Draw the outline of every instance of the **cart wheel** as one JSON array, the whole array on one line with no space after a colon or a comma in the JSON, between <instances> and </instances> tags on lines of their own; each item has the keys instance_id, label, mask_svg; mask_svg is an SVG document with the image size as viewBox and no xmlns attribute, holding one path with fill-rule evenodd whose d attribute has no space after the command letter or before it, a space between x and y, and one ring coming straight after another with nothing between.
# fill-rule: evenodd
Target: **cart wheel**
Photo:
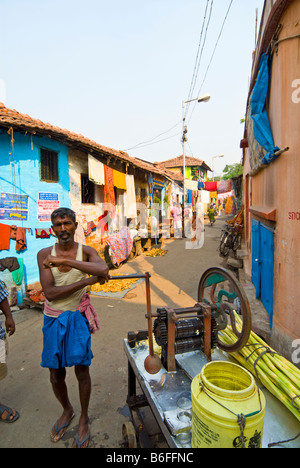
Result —
<instances>
[{"instance_id":1,"label":"cart wheel","mask_svg":"<svg viewBox=\"0 0 300 468\"><path fill-rule=\"evenodd\" d=\"M123 438L122 442L122 446L125 448L137 448L137 444L136 433L133 423L129 422L123 424L122 429L122 438Z\"/></svg>"}]
</instances>

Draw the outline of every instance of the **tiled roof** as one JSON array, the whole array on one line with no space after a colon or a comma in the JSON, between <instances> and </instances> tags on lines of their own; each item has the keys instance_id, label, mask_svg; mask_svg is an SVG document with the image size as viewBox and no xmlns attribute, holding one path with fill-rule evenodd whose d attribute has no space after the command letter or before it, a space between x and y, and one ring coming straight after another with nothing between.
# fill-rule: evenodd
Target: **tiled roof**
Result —
<instances>
[{"instance_id":1,"label":"tiled roof","mask_svg":"<svg viewBox=\"0 0 300 468\"><path fill-rule=\"evenodd\" d=\"M15 110L10 109L4 106L4 104L0 102L0 127L17 129L16 130L44 136L48 136L69 146L75 146L79 148L90 152L95 155L100 154L108 157L112 156L123 162L128 163L140 169L160 175L168 177L165 173L164 168L159 168L145 161L139 160L128 155L127 153L106 147L99 144L94 141L84 137L83 135L74 133L68 130L60 128L33 118L26 114L23 114Z\"/></svg>"},{"instance_id":2,"label":"tiled roof","mask_svg":"<svg viewBox=\"0 0 300 468\"><path fill-rule=\"evenodd\" d=\"M166 161L165 161L158 163L157 164L164 167L169 169L172 168L178 168L183 166L183 155L180 156ZM211 170L207 164L202 160L193 157L187 156L186 157L185 163L186 167L195 167L202 166L206 169L210 171L212 171Z\"/></svg>"}]
</instances>

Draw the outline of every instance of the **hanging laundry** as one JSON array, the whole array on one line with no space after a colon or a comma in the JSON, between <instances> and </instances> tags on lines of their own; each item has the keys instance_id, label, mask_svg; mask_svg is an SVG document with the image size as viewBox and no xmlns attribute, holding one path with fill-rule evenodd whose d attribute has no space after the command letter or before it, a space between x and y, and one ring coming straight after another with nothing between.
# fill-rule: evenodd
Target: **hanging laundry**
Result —
<instances>
[{"instance_id":1,"label":"hanging laundry","mask_svg":"<svg viewBox=\"0 0 300 468\"><path fill-rule=\"evenodd\" d=\"M187 202L185 203L189 204L192 204L192 192L193 191L189 190L187 192Z\"/></svg>"},{"instance_id":2,"label":"hanging laundry","mask_svg":"<svg viewBox=\"0 0 300 468\"><path fill-rule=\"evenodd\" d=\"M19 268L13 271L12 274L12 278L16 285L19 286L22 284L24 271L23 264L23 259L20 258L18 261L19 265Z\"/></svg>"},{"instance_id":3,"label":"hanging laundry","mask_svg":"<svg viewBox=\"0 0 300 468\"><path fill-rule=\"evenodd\" d=\"M125 195L125 198L126 216L128 219L132 219L137 217L137 210L136 201L135 186L134 177L135 176L126 174L126 179L127 191Z\"/></svg>"},{"instance_id":4,"label":"hanging laundry","mask_svg":"<svg viewBox=\"0 0 300 468\"><path fill-rule=\"evenodd\" d=\"M88 168L89 180L96 184L97 185L105 185L105 180L104 165L99 161L97 159L90 155L88 155Z\"/></svg>"},{"instance_id":5,"label":"hanging laundry","mask_svg":"<svg viewBox=\"0 0 300 468\"><path fill-rule=\"evenodd\" d=\"M231 191L231 180L222 180L217 182L217 190L218 194L221 194L226 193Z\"/></svg>"},{"instance_id":6,"label":"hanging laundry","mask_svg":"<svg viewBox=\"0 0 300 468\"><path fill-rule=\"evenodd\" d=\"M153 202L153 192L154 188L153 177L151 173L148 177L149 193L149 199L151 205Z\"/></svg>"},{"instance_id":7,"label":"hanging laundry","mask_svg":"<svg viewBox=\"0 0 300 468\"><path fill-rule=\"evenodd\" d=\"M101 233L103 237L104 232L108 232L109 228L108 227L108 223L107 212L105 212L101 217L100 215L98 222L98 226L101 230Z\"/></svg>"},{"instance_id":8,"label":"hanging laundry","mask_svg":"<svg viewBox=\"0 0 300 468\"><path fill-rule=\"evenodd\" d=\"M19 269L20 267L19 263L17 258L13 257L6 257L8 258L1 259L0 262L0 271L5 271L3 270L7 269L11 272L12 272Z\"/></svg>"},{"instance_id":9,"label":"hanging laundry","mask_svg":"<svg viewBox=\"0 0 300 468\"><path fill-rule=\"evenodd\" d=\"M115 206L116 202L115 201L114 182L113 175L113 170L109 167L105 165L104 168L105 177L104 196L104 203L107 203Z\"/></svg>"},{"instance_id":10,"label":"hanging laundry","mask_svg":"<svg viewBox=\"0 0 300 468\"><path fill-rule=\"evenodd\" d=\"M11 232L10 237L12 240L16 240L17 226L13 225L11 227Z\"/></svg>"},{"instance_id":11,"label":"hanging laundry","mask_svg":"<svg viewBox=\"0 0 300 468\"><path fill-rule=\"evenodd\" d=\"M198 182L198 190L204 189L205 187L205 186L204 182Z\"/></svg>"},{"instance_id":12,"label":"hanging laundry","mask_svg":"<svg viewBox=\"0 0 300 468\"><path fill-rule=\"evenodd\" d=\"M126 175L116 170L113 170L113 174L114 186L119 189L123 190L127 190L126 179Z\"/></svg>"},{"instance_id":13,"label":"hanging laundry","mask_svg":"<svg viewBox=\"0 0 300 468\"><path fill-rule=\"evenodd\" d=\"M200 201L205 204L209 204L210 202L210 192L205 190L201 190L200 195Z\"/></svg>"},{"instance_id":14,"label":"hanging laundry","mask_svg":"<svg viewBox=\"0 0 300 468\"><path fill-rule=\"evenodd\" d=\"M132 250L133 244L133 240L131 236L130 231L127 227L123 227L118 233L112 235L107 239L107 243L111 249L111 255L113 264L118 265L122 262L126 260L129 256Z\"/></svg>"},{"instance_id":15,"label":"hanging laundry","mask_svg":"<svg viewBox=\"0 0 300 468\"><path fill-rule=\"evenodd\" d=\"M217 191L217 182L205 182L205 190L214 192Z\"/></svg>"},{"instance_id":16,"label":"hanging laundry","mask_svg":"<svg viewBox=\"0 0 300 468\"><path fill-rule=\"evenodd\" d=\"M219 194L218 193L218 197L219 201L223 201L222 202L226 199L232 196L234 196L234 191L230 191L230 192Z\"/></svg>"},{"instance_id":17,"label":"hanging laundry","mask_svg":"<svg viewBox=\"0 0 300 468\"><path fill-rule=\"evenodd\" d=\"M91 223L89 222L86 223L86 228L84 229L84 233L85 237L89 236L90 235L92 231L91 227Z\"/></svg>"},{"instance_id":18,"label":"hanging laundry","mask_svg":"<svg viewBox=\"0 0 300 468\"><path fill-rule=\"evenodd\" d=\"M51 227L47 229L35 229L36 237L37 238L47 239L51 237L52 233Z\"/></svg>"},{"instance_id":19,"label":"hanging laundry","mask_svg":"<svg viewBox=\"0 0 300 468\"><path fill-rule=\"evenodd\" d=\"M28 228L19 228L18 226L17 230L16 239L16 251L22 251L27 249L27 247L26 232Z\"/></svg>"},{"instance_id":20,"label":"hanging laundry","mask_svg":"<svg viewBox=\"0 0 300 468\"><path fill-rule=\"evenodd\" d=\"M231 214L232 212L233 205L233 201L232 197L229 197L226 203L225 210L225 214Z\"/></svg>"},{"instance_id":21,"label":"hanging laundry","mask_svg":"<svg viewBox=\"0 0 300 468\"><path fill-rule=\"evenodd\" d=\"M84 230L83 226L79 223L78 224L75 234L74 238L75 242L85 245L86 245L85 234L84 235Z\"/></svg>"},{"instance_id":22,"label":"hanging laundry","mask_svg":"<svg viewBox=\"0 0 300 468\"><path fill-rule=\"evenodd\" d=\"M155 179L153 179L154 188L156 188L163 189L165 185L165 183L163 181Z\"/></svg>"},{"instance_id":23,"label":"hanging laundry","mask_svg":"<svg viewBox=\"0 0 300 468\"><path fill-rule=\"evenodd\" d=\"M191 181L193 180L186 179L185 182L185 186L186 190L191 190L193 191L198 190L198 181Z\"/></svg>"},{"instance_id":24,"label":"hanging laundry","mask_svg":"<svg viewBox=\"0 0 300 468\"><path fill-rule=\"evenodd\" d=\"M9 250L10 242L11 230L11 226L3 224L0 224L0 250Z\"/></svg>"}]
</instances>

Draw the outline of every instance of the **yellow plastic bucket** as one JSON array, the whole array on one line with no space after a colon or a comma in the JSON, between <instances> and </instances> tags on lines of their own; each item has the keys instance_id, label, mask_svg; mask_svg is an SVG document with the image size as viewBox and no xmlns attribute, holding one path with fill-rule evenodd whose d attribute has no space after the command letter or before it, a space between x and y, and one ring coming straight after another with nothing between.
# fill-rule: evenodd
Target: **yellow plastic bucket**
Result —
<instances>
[{"instance_id":1,"label":"yellow plastic bucket","mask_svg":"<svg viewBox=\"0 0 300 468\"><path fill-rule=\"evenodd\" d=\"M257 386L253 377L247 370L236 364L230 362L216 361L204 366L200 374L193 379L191 387L192 403L192 448L261 448L262 444L266 401L264 395Z\"/></svg>"}]
</instances>

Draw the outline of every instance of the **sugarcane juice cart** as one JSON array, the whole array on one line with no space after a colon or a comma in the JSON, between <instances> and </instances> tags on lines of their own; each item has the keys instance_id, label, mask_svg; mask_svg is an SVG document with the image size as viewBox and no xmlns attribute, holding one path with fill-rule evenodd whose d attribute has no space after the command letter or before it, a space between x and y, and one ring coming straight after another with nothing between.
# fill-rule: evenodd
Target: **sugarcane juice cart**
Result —
<instances>
[{"instance_id":1,"label":"sugarcane juice cart","mask_svg":"<svg viewBox=\"0 0 300 468\"><path fill-rule=\"evenodd\" d=\"M231 272L221 268L211 268L204 273L199 284L196 306L179 309L159 308L154 314L151 309L150 284L150 274L131 276L145 278L148 330L130 332L124 342L124 349L128 362L128 389L127 402L133 419L122 426L123 447L148 447L152 444L144 428L144 424L140 417L140 408L147 405L151 410L168 447L173 448L189 448L193 446L192 438L195 428L194 421L199 419L198 428L208 447L218 445L218 436L201 421L201 415L194 414L192 386L194 381L209 364L213 363L238 365L234 355L247 346L252 327L250 306L243 288ZM242 413L236 415L239 432L233 443L234 448L265 448L276 442L289 441L287 447L300 447L300 438L295 437L300 433L300 421L257 379L260 375L255 365L254 377L260 397L258 407L244 417ZM264 412L263 430L257 429L251 439L247 438L244 431L248 423L247 416L257 417ZM227 410L227 402L223 403L216 411L217 415ZM228 329L234 338L231 342L226 339ZM137 395L137 381L142 392ZM300 398L292 402L296 408ZM262 349L263 354L267 353L267 349ZM255 346L248 353L252 353Z\"/></svg>"}]
</instances>

